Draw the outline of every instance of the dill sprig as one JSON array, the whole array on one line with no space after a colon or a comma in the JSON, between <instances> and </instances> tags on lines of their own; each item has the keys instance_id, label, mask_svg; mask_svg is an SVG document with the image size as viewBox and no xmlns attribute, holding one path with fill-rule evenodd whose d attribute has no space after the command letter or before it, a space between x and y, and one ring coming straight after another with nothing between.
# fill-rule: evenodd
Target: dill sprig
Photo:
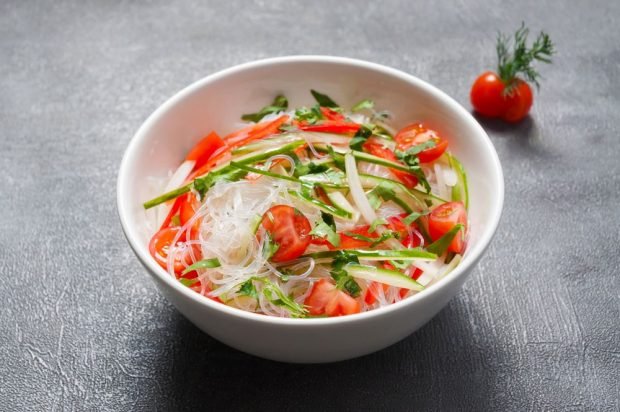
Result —
<instances>
[{"instance_id":1,"label":"dill sprig","mask_svg":"<svg viewBox=\"0 0 620 412\"><path fill-rule=\"evenodd\" d=\"M524 77L526 81L533 83L538 89L540 86L538 79L541 77L532 65L533 61L538 61L546 63L551 63L551 57L555 52L554 46L548 34L541 31L530 48L527 45L527 39L529 34L529 30L523 22L521 27L517 30L512 41L509 36L499 33L496 47L498 59L498 74L506 86L503 94L510 95L518 83L514 79L520 74ZM509 50L512 45L512 54Z\"/></svg>"}]
</instances>

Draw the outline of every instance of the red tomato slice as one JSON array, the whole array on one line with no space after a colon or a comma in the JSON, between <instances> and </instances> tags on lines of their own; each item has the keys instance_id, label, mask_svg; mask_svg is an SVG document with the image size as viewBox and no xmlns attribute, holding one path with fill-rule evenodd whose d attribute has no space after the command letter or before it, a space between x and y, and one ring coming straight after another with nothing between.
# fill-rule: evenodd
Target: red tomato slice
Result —
<instances>
[{"instance_id":1,"label":"red tomato slice","mask_svg":"<svg viewBox=\"0 0 620 412\"><path fill-rule=\"evenodd\" d=\"M462 253L464 249L464 238L467 231L467 213L464 205L460 202L449 202L438 206L428 215L429 235L433 241L437 240L453 228L457 224L463 224L465 229L456 235L447 250L457 253Z\"/></svg>"},{"instance_id":2,"label":"red tomato slice","mask_svg":"<svg viewBox=\"0 0 620 412\"><path fill-rule=\"evenodd\" d=\"M401 163L397 158L395 154L389 149L378 143L368 141L361 147L367 152L375 156L398 163ZM416 177L412 174L404 171L394 169L390 169L390 171L394 176L409 188L413 188L417 185L418 181Z\"/></svg>"},{"instance_id":3,"label":"red tomato slice","mask_svg":"<svg viewBox=\"0 0 620 412\"><path fill-rule=\"evenodd\" d=\"M442 155L448 147L448 143L440 137L436 131L427 128L423 125L419 123L415 123L401 129L395 137L395 140L397 144L396 148L401 151L405 151L411 147L421 144L432 139L435 143L435 146L422 151L417 155L421 163L426 163L434 161Z\"/></svg>"},{"instance_id":4,"label":"red tomato slice","mask_svg":"<svg viewBox=\"0 0 620 412\"><path fill-rule=\"evenodd\" d=\"M328 279L324 278L315 283L310 294L306 299L304 303L308 308L310 314L315 316L325 314L329 316L339 316L352 314L360 312L360 305L358 301L343 291L337 289L334 283Z\"/></svg>"},{"instance_id":5,"label":"red tomato slice","mask_svg":"<svg viewBox=\"0 0 620 412\"><path fill-rule=\"evenodd\" d=\"M347 235L343 232L339 233L340 239L340 245L337 249L362 249L370 247L370 245L373 243L368 241L363 240ZM365 225L346 232L363 236L371 238L378 238L379 236L376 232L372 233L369 233L370 226ZM327 247L333 248L330 243Z\"/></svg>"},{"instance_id":6,"label":"red tomato slice","mask_svg":"<svg viewBox=\"0 0 620 412\"><path fill-rule=\"evenodd\" d=\"M225 146L225 142L221 139L217 133L211 132L207 136L197 143L191 151L187 154L186 160L194 160L195 162L194 170L202 167L209 159L214 152L221 147Z\"/></svg>"},{"instance_id":7,"label":"red tomato slice","mask_svg":"<svg viewBox=\"0 0 620 412\"><path fill-rule=\"evenodd\" d=\"M339 134L348 134L352 135L356 133L360 129L361 125L353 122L326 120L321 123L315 124L298 124L299 130L310 131Z\"/></svg>"},{"instance_id":8,"label":"red tomato slice","mask_svg":"<svg viewBox=\"0 0 620 412\"><path fill-rule=\"evenodd\" d=\"M167 270L168 255L170 247L174 238L180 230L180 227L169 227L159 231L154 235L149 243L149 252L160 266ZM186 248L184 252L176 254L174 264L174 270L178 277L185 268L193 263L191 257L190 248ZM199 247L195 245L191 246L195 259L199 260L203 257ZM179 245L186 240L182 234L177 243Z\"/></svg>"},{"instance_id":9,"label":"red tomato slice","mask_svg":"<svg viewBox=\"0 0 620 412\"><path fill-rule=\"evenodd\" d=\"M286 205L277 205L270 208L263 216L261 224L270 235L275 243L280 246L270 260L277 262L292 260L302 255L312 240L310 234L311 228L310 221L298 210L293 207Z\"/></svg>"},{"instance_id":10,"label":"red tomato slice","mask_svg":"<svg viewBox=\"0 0 620 412\"><path fill-rule=\"evenodd\" d=\"M368 287L364 296L364 300L367 305L371 305L375 303L380 293L380 290L383 289L383 293L385 294L389 288L389 285L383 284L379 282L371 282ZM385 263L384 266L385 268Z\"/></svg>"}]
</instances>

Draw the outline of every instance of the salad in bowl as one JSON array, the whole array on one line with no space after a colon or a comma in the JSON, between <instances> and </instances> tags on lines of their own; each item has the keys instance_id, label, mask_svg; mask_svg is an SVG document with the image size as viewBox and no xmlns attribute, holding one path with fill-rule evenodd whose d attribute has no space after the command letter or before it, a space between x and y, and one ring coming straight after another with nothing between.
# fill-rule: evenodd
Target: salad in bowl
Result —
<instances>
[{"instance_id":1,"label":"salad in bowl","mask_svg":"<svg viewBox=\"0 0 620 412\"><path fill-rule=\"evenodd\" d=\"M464 168L450 149L450 136L444 136L422 118L398 119L405 127L394 129L390 107L377 108L371 98L362 100L350 107L342 107L326 93L309 90L315 102L312 106L290 107L286 95L278 95L258 112L241 115L237 130L223 136L214 129L195 144L175 171L166 179L151 179L160 194L144 203L150 255L172 277L204 298L242 310L275 317L296 318L331 317L356 314L391 305L430 288L459 265L467 246L469 228L467 179Z\"/></svg>"}]
</instances>

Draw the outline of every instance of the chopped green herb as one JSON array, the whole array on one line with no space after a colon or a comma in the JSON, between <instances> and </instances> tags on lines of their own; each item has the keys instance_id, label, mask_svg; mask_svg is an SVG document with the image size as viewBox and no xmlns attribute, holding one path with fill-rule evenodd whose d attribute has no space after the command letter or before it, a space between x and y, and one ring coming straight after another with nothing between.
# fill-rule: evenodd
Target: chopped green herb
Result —
<instances>
[{"instance_id":1,"label":"chopped green herb","mask_svg":"<svg viewBox=\"0 0 620 412\"><path fill-rule=\"evenodd\" d=\"M371 237L351 232L344 232L345 235L354 238L354 239L371 243L369 247L374 247L388 239L393 238L399 238L399 234L400 233L388 230L383 233L378 237Z\"/></svg>"},{"instance_id":2,"label":"chopped green herb","mask_svg":"<svg viewBox=\"0 0 620 412\"><path fill-rule=\"evenodd\" d=\"M405 225L409 226L419 218L422 216L428 215L430 213L430 209L426 211L422 212L413 212L406 217L402 220Z\"/></svg>"},{"instance_id":3,"label":"chopped green herb","mask_svg":"<svg viewBox=\"0 0 620 412\"><path fill-rule=\"evenodd\" d=\"M265 234L265 238L263 246L263 255L265 259L269 259L277 252L279 248L279 244L273 242L271 235L267 231Z\"/></svg>"},{"instance_id":4,"label":"chopped green herb","mask_svg":"<svg viewBox=\"0 0 620 412\"><path fill-rule=\"evenodd\" d=\"M193 187L200 195L201 199L203 199L207 191L218 182L232 182L237 181L245 177L248 172L234 167L226 167L217 172L212 172L203 177L195 179L193 183Z\"/></svg>"},{"instance_id":5,"label":"chopped green herb","mask_svg":"<svg viewBox=\"0 0 620 412\"><path fill-rule=\"evenodd\" d=\"M373 135L372 128L371 130L372 125L362 125L357 132L354 137L350 140L349 147L354 150L362 151L362 147L369 137Z\"/></svg>"},{"instance_id":6,"label":"chopped green herb","mask_svg":"<svg viewBox=\"0 0 620 412\"><path fill-rule=\"evenodd\" d=\"M180 216L178 215L176 215L171 218L171 224L174 226L180 226Z\"/></svg>"},{"instance_id":7,"label":"chopped green herb","mask_svg":"<svg viewBox=\"0 0 620 412\"><path fill-rule=\"evenodd\" d=\"M374 233L376 230L377 226L381 225L385 225L389 223L388 222L387 219L383 218L376 218L371 224L369 228L369 233Z\"/></svg>"},{"instance_id":8,"label":"chopped green herb","mask_svg":"<svg viewBox=\"0 0 620 412\"><path fill-rule=\"evenodd\" d=\"M298 121L303 122L310 124L314 124L323 119L323 116L320 110L320 106L317 104L311 108L301 107L295 111L295 117Z\"/></svg>"},{"instance_id":9,"label":"chopped green herb","mask_svg":"<svg viewBox=\"0 0 620 412\"><path fill-rule=\"evenodd\" d=\"M411 147L406 150L406 154L409 155L414 156L425 150L436 146L436 142L433 140L428 140L424 142Z\"/></svg>"},{"instance_id":10,"label":"chopped green herb","mask_svg":"<svg viewBox=\"0 0 620 412\"><path fill-rule=\"evenodd\" d=\"M286 308L290 313L292 317L303 317L307 314L307 310L302 305L298 303L289 296L288 296L280 289L278 285L265 278L260 278L256 280L260 280L264 285L262 291L266 298L275 305Z\"/></svg>"},{"instance_id":11,"label":"chopped green herb","mask_svg":"<svg viewBox=\"0 0 620 412\"><path fill-rule=\"evenodd\" d=\"M320 106L326 107L334 109L335 108L339 108L339 105L335 102L328 96L314 90L311 90L311 93Z\"/></svg>"},{"instance_id":12,"label":"chopped green herb","mask_svg":"<svg viewBox=\"0 0 620 412\"><path fill-rule=\"evenodd\" d=\"M256 299L258 299L258 293L255 286L253 282L254 278L250 278L239 287L238 293L243 296L247 296Z\"/></svg>"},{"instance_id":13,"label":"chopped green herb","mask_svg":"<svg viewBox=\"0 0 620 412\"><path fill-rule=\"evenodd\" d=\"M376 209L380 207L382 203L382 199L385 201L392 201L402 208L405 212L409 213L413 212L412 211L411 207L404 201L396 195L395 189L397 188L395 184L391 182L387 181L383 181L367 194L369 202L374 209Z\"/></svg>"},{"instance_id":14,"label":"chopped green herb","mask_svg":"<svg viewBox=\"0 0 620 412\"><path fill-rule=\"evenodd\" d=\"M336 227L333 216L325 212L321 212L322 218L317 223L313 230L309 234L325 239L335 247L340 246L340 236L336 232Z\"/></svg>"},{"instance_id":15,"label":"chopped green herb","mask_svg":"<svg viewBox=\"0 0 620 412\"><path fill-rule=\"evenodd\" d=\"M421 185L422 184L426 191L426 193L431 193L431 188L420 166L419 158L418 158L417 154L409 154L407 150L407 152L397 151L399 150L395 151L395 155L409 167L409 172L415 175Z\"/></svg>"},{"instance_id":16,"label":"chopped green herb","mask_svg":"<svg viewBox=\"0 0 620 412\"><path fill-rule=\"evenodd\" d=\"M329 272L337 283L337 288L345 291L354 297L359 296L361 289L355 280L348 274L344 268L348 263L355 263L359 264L359 260L357 256L348 252L343 250L344 251L337 251L332 264L332 271Z\"/></svg>"},{"instance_id":17,"label":"chopped green herb","mask_svg":"<svg viewBox=\"0 0 620 412\"><path fill-rule=\"evenodd\" d=\"M369 99L366 99L359 102L353 106L352 111L353 112L357 112L366 109L373 109L374 105L373 101Z\"/></svg>"},{"instance_id":18,"label":"chopped green herb","mask_svg":"<svg viewBox=\"0 0 620 412\"><path fill-rule=\"evenodd\" d=\"M242 120L247 121L258 123L261 119L270 114L286 111L288 107L288 101L286 97L282 95L278 95L271 104L262 108L259 112L250 114L245 114L241 116Z\"/></svg>"},{"instance_id":19,"label":"chopped green herb","mask_svg":"<svg viewBox=\"0 0 620 412\"><path fill-rule=\"evenodd\" d=\"M464 237L464 226L461 224L456 224L451 230L447 232L440 238L428 246L427 249L430 252L435 254L439 256L443 254L448 248L455 236L459 235Z\"/></svg>"}]
</instances>

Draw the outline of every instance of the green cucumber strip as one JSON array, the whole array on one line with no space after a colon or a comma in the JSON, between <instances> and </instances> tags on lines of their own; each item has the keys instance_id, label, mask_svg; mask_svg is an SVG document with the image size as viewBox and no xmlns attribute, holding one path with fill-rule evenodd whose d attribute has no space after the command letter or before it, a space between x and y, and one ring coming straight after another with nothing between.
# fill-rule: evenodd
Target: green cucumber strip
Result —
<instances>
[{"instance_id":1,"label":"green cucumber strip","mask_svg":"<svg viewBox=\"0 0 620 412\"><path fill-rule=\"evenodd\" d=\"M387 160L380 157L369 154L364 152L356 151L350 151L357 160L362 161L388 167L394 169L399 170L410 173L411 171L409 167L403 164L398 163Z\"/></svg>"},{"instance_id":2,"label":"green cucumber strip","mask_svg":"<svg viewBox=\"0 0 620 412\"><path fill-rule=\"evenodd\" d=\"M250 224L250 228L252 233L255 234L257 233L259 228L262 221L262 216L257 214L251 221Z\"/></svg>"},{"instance_id":3,"label":"green cucumber strip","mask_svg":"<svg viewBox=\"0 0 620 412\"><path fill-rule=\"evenodd\" d=\"M364 188L374 188L382 183L392 185L397 197L408 205L409 209L404 208L398 201L397 204L405 209L409 213L414 210L424 211L428 209L427 205L423 202L423 197L428 195L420 192L423 196L420 196L416 193L409 189L401 183L394 180L373 176L371 175L359 174L360 180ZM411 199L411 204L406 202L404 198Z\"/></svg>"},{"instance_id":4,"label":"green cucumber strip","mask_svg":"<svg viewBox=\"0 0 620 412\"><path fill-rule=\"evenodd\" d=\"M468 210L469 200L467 176L463 166L457 158L449 153L445 153L448 159L450 165L457 175L457 184L452 189L451 198L452 196L452 201L462 201L467 211Z\"/></svg>"},{"instance_id":5,"label":"green cucumber strip","mask_svg":"<svg viewBox=\"0 0 620 412\"><path fill-rule=\"evenodd\" d=\"M297 140L276 148L268 149L258 153L252 153L234 158L233 161L239 165L254 164L266 160L271 157L277 155L291 152L305 143L305 140ZM187 193L193 187L194 181L186 185L161 195L144 203L143 208L148 209ZM216 167L206 174L196 178L199 179L211 173L220 172L227 168L230 168L230 163L227 163Z\"/></svg>"},{"instance_id":6,"label":"green cucumber strip","mask_svg":"<svg viewBox=\"0 0 620 412\"><path fill-rule=\"evenodd\" d=\"M363 188L368 188L373 187L383 182L393 183L404 193L412 197L417 199L419 203L423 206L423 210L428 209L424 202L428 200L435 204L445 203L449 201L432 194L427 194L427 193L417 189L409 189L400 182L395 180L366 174L361 174L359 175Z\"/></svg>"},{"instance_id":7,"label":"green cucumber strip","mask_svg":"<svg viewBox=\"0 0 620 412\"><path fill-rule=\"evenodd\" d=\"M328 197L334 206L349 213L352 221L358 221L360 214L350 203L341 192L332 190L326 190L327 197Z\"/></svg>"},{"instance_id":8,"label":"green cucumber strip","mask_svg":"<svg viewBox=\"0 0 620 412\"><path fill-rule=\"evenodd\" d=\"M163 194L144 203L143 205L144 209L148 210L149 209L165 202L176 198L190 191L191 189L191 184L189 184L179 188Z\"/></svg>"},{"instance_id":9,"label":"green cucumber strip","mask_svg":"<svg viewBox=\"0 0 620 412\"><path fill-rule=\"evenodd\" d=\"M309 205L332 215L345 219L349 219L352 217L351 213L331 205L329 205L319 200L312 197L293 190L289 190L288 193L298 199L303 201Z\"/></svg>"},{"instance_id":10,"label":"green cucumber strip","mask_svg":"<svg viewBox=\"0 0 620 412\"><path fill-rule=\"evenodd\" d=\"M265 170L237 163L238 162L234 161L230 163L231 166L245 171L254 173L266 176L283 180L291 181L296 183L300 183L299 179L289 176L275 173Z\"/></svg>"},{"instance_id":11,"label":"green cucumber strip","mask_svg":"<svg viewBox=\"0 0 620 412\"><path fill-rule=\"evenodd\" d=\"M439 279L445 276L450 273L450 272L456 268L462 259L462 255L458 254L456 254L445 269L438 277L438 279Z\"/></svg>"},{"instance_id":12,"label":"green cucumber strip","mask_svg":"<svg viewBox=\"0 0 620 412\"><path fill-rule=\"evenodd\" d=\"M288 134L282 134L275 137L265 139L253 142L237 148L233 149L231 153L234 155L241 154L245 154L256 151L265 149L270 147L279 146L285 143L290 140L295 139L295 136Z\"/></svg>"},{"instance_id":13,"label":"green cucumber strip","mask_svg":"<svg viewBox=\"0 0 620 412\"><path fill-rule=\"evenodd\" d=\"M373 266L352 264L348 264L343 269L351 276L355 278L378 282L392 286L418 291L424 290L424 286L400 272L386 269L381 269Z\"/></svg>"},{"instance_id":14,"label":"green cucumber strip","mask_svg":"<svg viewBox=\"0 0 620 412\"><path fill-rule=\"evenodd\" d=\"M260 162L266 160L271 157L277 155L281 154L285 154L293 151L299 147L305 144L305 140L296 140L281 146L266 149L263 151L256 153L251 153L241 156L233 158L232 160L239 164L252 164Z\"/></svg>"},{"instance_id":15,"label":"green cucumber strip","mask_svg":"<svg viewBox=\"0 0 620 412\"><path fill-rule=\"evenodd\" d=\"M440 238L431 244L426 247L429 252L434 253L439 256L445 253L455 236L463 229L464 232L464 225L460 224L456 224L451 230L447 232ZM464 234L460 235L463 236Z\"/></svg>"},{"instance_id":16,"label":"green cucumber strip","mask_svg":"<svg viewBox=\"0 0 620 412\"><path fill-rule=\"evenodd\" d=\"M354 255L363 260L373 261L390 260L405 260L410 261L421 260L425 260L429 261L436 260L437 256L436 254L428 252L420 248L412 248L414 249L391 250L366 250L358 249L346 250L346 252ZM326 251L318 252L303 256L304 257L310 257L318 259L325 258L336 258L342 251L337 250L335 251Z\"/></svg>"},{"instance_id":17,"label":"green cucumber strip","mask_svg":"<svg viewBox=\"0 0 620 412\"><path fill-rule=\"evenodd\" d=\"M209 259L204 259L194 263L186 268L183 272L183 274L186 274L194 270L199 269L207 269L220 267L221 265L218 259L216 258L213 258Z\"/></svg>"},{"instance_id":18,"label":"green cucumber strip","mask_svg":"<svg viewBox=\"0 0 620 412\"><path fill-rule=\"evenodd\" d=\"M195 278L194 279L180 278L179 281L182 284L187 287L190 287L199 282L199 279Z\"/></svg>"}]
</instances>

